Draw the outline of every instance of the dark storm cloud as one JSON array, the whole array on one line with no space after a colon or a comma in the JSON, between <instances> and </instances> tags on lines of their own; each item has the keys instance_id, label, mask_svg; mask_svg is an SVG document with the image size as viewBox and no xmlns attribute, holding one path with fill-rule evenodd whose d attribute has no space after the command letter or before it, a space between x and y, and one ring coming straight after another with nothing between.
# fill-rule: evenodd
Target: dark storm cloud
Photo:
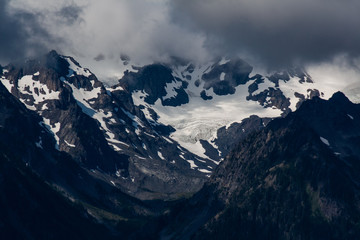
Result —
<instances>
[{"instance_id":1,"label":"dark storm cloud","mask_svg":"<svg viewBox=\"0 0 360 240\"><path fill-rule=\"evenodd\" d=\"M0 60L6 60L10 57L13 57L18 55L22 55L22 51L19 48L19 46L23 45L25 37L24 31L22 29L21 25L14 19L9 16L6 11L9 0L0 0Z\"/></svg>"},{"instance_id":2,"label":"dark storm cloud","mask_svg":"<svg viewBox=\"0 0 360 240\"><path fill-rule=\"evenodd\" d=\"M313 62L326 60L331 58L335 55L344 53L355 57L360 56L360 1L356 0L295 0L224 0L220 1L210 0L206 1L200 0L171 0L172 14L176 22L187 26L197 31L203 31L207 36L206 45L217 54L232 53L250 54L264 61L268 64L281 65L296 62Z\"/></svg>"},{"instance_id":3,"label":"dark storm cloud","mask_svg":"<svg viewBox=\"0 0 360 240\"><path fill-rule=\"evenodd\" d=\"M10 5L11 1L9 0L0 0L0 63L5 64L9 62L30 57L34 57L38 55L43 54L52 49L57 49L59 45L64 44L65 40L62 36L52 34L47 27L49 27L48 18L48 13L58 17L58 25L70 25L79 20L81 9L75 5L65 5L59 10L53 13L46 10L40 11L36 11L24 8L25 9L11 9ZM56 25L50 27L56 28Z\"/></svg>"},{"instance_id":4,"label":"dark storm cloud","mask_svg":"<svg viewBox=\"0 0 360 240\"><path fill-rule=\"evenodd\" d=\"M13 15L11 15L7 12L8 8L9 0L0 0L0 62L5 62L23 58L38 53L36 52L44 51L44 47L42 46L41 41L35 41L34 36L40 35L43 37L48 35L40 26L37 21L36 16L25 12L19 12Z\"/></svg>"}]
</instances>

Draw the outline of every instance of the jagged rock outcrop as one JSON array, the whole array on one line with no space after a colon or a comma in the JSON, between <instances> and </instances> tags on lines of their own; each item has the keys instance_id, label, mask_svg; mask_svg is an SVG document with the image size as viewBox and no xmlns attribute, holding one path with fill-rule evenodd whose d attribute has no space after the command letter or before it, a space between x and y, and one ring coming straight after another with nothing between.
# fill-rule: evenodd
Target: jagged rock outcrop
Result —
<instances>
[{"instance_id":1,"label":"jagged rock outcrop","mask_svg":"<svg viewBox=\"0 0 360 240\"><path fill-rule=\"evenodd\" d=\"M173 239L335 239L357 239L360 235L359 223L360 219L360 177L360 141L360 105L353 104L341 93L337 93L328 101L317 98L304 102L299 110L282 119L276 119L269 123L266 128L245 138L226 158L216 170L210 180L198 194L184 204L181 211L175 209L171 217L173 224L161 233L163 237L167 236Z\"/></svg>"}]
</instances>

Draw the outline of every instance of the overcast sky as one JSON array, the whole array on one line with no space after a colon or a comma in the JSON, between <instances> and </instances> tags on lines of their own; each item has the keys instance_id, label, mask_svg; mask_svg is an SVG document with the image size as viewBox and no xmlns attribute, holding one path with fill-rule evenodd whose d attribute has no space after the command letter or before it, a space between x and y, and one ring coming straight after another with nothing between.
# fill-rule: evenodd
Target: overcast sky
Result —
<instances>
[{"instance_id":1,"label":"overcast sky","mask_svg":"<svg viewBox=\"0 0 360 240\"><path fill-rule=\"evenodd\" d=\"M216 56L226 56L239 55L251 60L255 63L270 67L290 65L294 63L314 66L327 64L336 62L335 58L344 60L346 65L355 69L359 66L360 46L360 0L180 0L60 0L56 1L40 0L0 0L0 63L41 53L54 49L62 53L85 59L118 59L121 53L129 54L135 62L167 61L172 55L196 61L203 61Z\"/></svg>"}]
</instances>

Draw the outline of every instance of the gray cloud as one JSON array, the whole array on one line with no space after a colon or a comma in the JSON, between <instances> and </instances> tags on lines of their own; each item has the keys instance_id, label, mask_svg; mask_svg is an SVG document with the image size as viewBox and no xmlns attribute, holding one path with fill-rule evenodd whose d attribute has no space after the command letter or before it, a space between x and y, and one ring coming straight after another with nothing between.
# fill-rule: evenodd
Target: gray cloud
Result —
<instances>
[{"instance_id":1,"label":"gray cloud","mask_svg":"<svg viewBox=\"0 0 360 240\"><path fill-rule=\"evenodd\" d=\"M360 24L360 0L231 0L109 0L105 1L91 0L61 0L57 1L39 0L0 0L0 61L26 57L53 49L67 55L72 55L99 75L106 73L117 77L122 75L120 54L129 54L133 63L143 64L155 61L167 62L174 56L197 61L203 61L213 57L228 55L236 55L251 58L253 66L261 62L268 66L278 66L295 63L319 63L326 60L330 61L338 54L346 55L348 59L360 56L360 32L357 28Z\"/></svg>"},{"instance_id":2,"label":"gray cloud","mask_svg":"<svg viewBox=\"0 0 360 240\"><path fill-rule=\"evenodd\" d=\"M79 58L96 60L98 55L102 54L106 60L120 61L119 56L123 53L130 55L133 60L139 62L166 61L174 55L197 60L205 57L207 53L203 46L204 36L190 31L186 28L172 22L169 15L167 0L134 0L130 1L120 0L107 0L106 2L95 0L80 0L75 2L70 0L60 0L55 2L44 0L33 1L29 0L10 0L11 17L22 12L34 17L46 33L39 37L45 46Z\"/></svg>"},{"instance_id":3,"label":"gray cloud","mask_svg":"<svg viewBox=\"0 0 360 240\"><path fill-rule=\"evenodd\" d=\"M0 0L0 57L0 61L5 61L9 59L19 55L23 55L22 50L18 47L24 44L24 39L26 35L25 35L21 24L14 19L10 17L6 11L9 0Z\"/></svg>"},{"instance_id":4,"label":"gray cloud","mask_svg":"<svg viewBox=\"0 0 360 240\"><path fill-rule=\"evenodd\" d=\"M63 6L57 13L60 18L61 19L63 20L65 24L69 24L69 25L73 24L81 19L80 15L82 14L82 10L79 6L75 5L66 5L68 6Z\"/></svg>"},{"instance_id":5,"label":"gray cloud","mask_svg":"<svg viewBox=\"0 0 360 240\"><path fill-rule=\"evenodd\" d=\"M10 0L0 0L0 63L5 63L32 56L46 51L47 49L44 42L44 39L50 40L51 39L46 30L43 29L38 21L38 16L32 14L25 11L19 11L11 14L9 11L9 6Z\"/></svg>"},{"instance_id":6,"label":"gray cloud","mask_svg":"<svg viewBox=\"0 0 360 240\"><path fill-rule=\"evenodd\" d=\"M343 1L335 0L226 0L219 1L213 0L204 1L200 0L173 0L171 3L173 19L179 24L184 24L196 31L203 31L207 36L206 44L209 48L217 50L216 54L231 53L249 54L263 60L268 64L281 65L291 63L316 62L330 59L336 55L345 53L353 57L360 56L360 33L359 29L360 23L360 0L347 0Z\"/></svg>"}]
</instances>

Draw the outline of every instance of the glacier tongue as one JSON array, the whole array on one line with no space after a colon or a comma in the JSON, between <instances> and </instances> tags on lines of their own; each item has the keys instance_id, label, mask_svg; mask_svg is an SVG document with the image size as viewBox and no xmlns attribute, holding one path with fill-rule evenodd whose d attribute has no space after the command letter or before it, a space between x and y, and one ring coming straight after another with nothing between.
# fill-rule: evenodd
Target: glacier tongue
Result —
<instances>
[{"instance_id":1,"label":"glacier tongue","mask_svg":"<svg viewBox=\"0 0 360 240\"><path fill-rule=\"evenodd\" d=\"M185 148L201 157L209 158L205 154L205 150L199 141L203 140L211 142L218 129L223 126L229 125L234 122L240 122L244 119L255 113L261 117L277 117L281 115L282 111L278 109L268 108L264 108L256 102L245 100L248 93L248 87L252 82L236 87L236 93L232 95L218 96L212 92L213 100L204 101L200 96L200 92L198 88L194 86L190 83L188 89L186 90L190 97L189 103L187 104L175 107L162 105L160 100L156 101L154 105L147 104L144 100L145 92L137 91L132 94L133 101L138 106L142 105L152 109L159 115L158 121L163 124L173 126L177 130L169 136L178 142Z\"/></svg>"}]
</instances>

